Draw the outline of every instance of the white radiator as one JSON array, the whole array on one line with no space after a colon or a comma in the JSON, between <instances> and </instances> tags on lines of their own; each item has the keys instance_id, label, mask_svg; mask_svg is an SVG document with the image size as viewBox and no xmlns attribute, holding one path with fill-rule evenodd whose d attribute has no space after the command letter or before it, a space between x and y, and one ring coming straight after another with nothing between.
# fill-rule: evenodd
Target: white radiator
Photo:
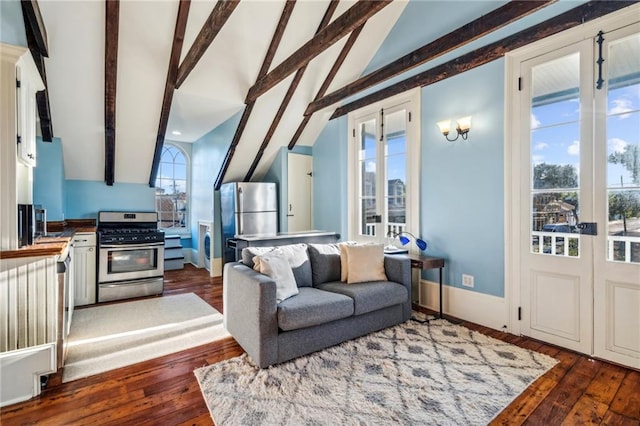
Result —
<instances>
[{"instance_id":1,"label":"white radiator","mask_svg":"<svg viewBox=\"0 0 640 426\"><path fill-rule=\"evenodd\" d=\"M2 259L0 269L0 353L33 347L57 342L58 317L58 278L56 272L56 257L51 257L22 259Z\"/></svg>"}]
</instances>

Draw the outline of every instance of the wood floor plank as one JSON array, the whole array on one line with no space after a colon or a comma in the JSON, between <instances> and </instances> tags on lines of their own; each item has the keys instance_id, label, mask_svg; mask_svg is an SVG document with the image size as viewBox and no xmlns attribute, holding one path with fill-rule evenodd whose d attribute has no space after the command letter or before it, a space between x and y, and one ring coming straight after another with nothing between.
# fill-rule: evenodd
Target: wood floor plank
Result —
<instances>
[{"instance_id":1,"label":"wood floor plank","mask_svg":"<svg viewBox=\"0 0 640 426\"><path fill-rule=\"evenodd\" d=\"M574 374L570 374L556 386L548 396L533 412L525 424L548 424L566 418L571 411L595 376L599 368L598 362L585 357L579 357L570 369Z\"/></svg>"},{"instance_id":2,"label":"wood floor plank","mask_svg":"<svg viewBox=\"0 0 640 426\"><path fill-rule=\"evenodd\" d=\"M562 423L563 426L583 425L597 425L601 424L602 420L608 409L608 405L602 403L584 394L573 406L571 410Z\"/></svg>"},{"instance_id":3,"label":"wood floor plank","mask_svg":"<svg viewBox=\"0 0 640 426\"><path fill-rule=\"evenodd\" d=\"M606 363L602 363L602 365L596 376L585 391L585 395L586 395L601 403L605 404L609 406L614 398L626 374L625 368Z\"/></svg>"},{"instance_id":4,"label":"wood floor plank","mask_svg":"<svg viewBox=\"0 0 640 426\"><path fill-rule=\"evenodd\" d=\"M628 371L615 395L610 407L611 411L626 417L640 421L640 372L634 371Z\"/></svg>"},{"instance_id":5,"label":"wood floor plank","mask_svg":"<svg viewBox=\"0 0 640 426\"><path fill-rule=\"evenodd\" d=\"M5 407L0 410L0 425L42 424L61 425L145 424L154 425L176 424L209 426L213 423L192 370L241 355L243 350L232 337L212 343L68 383L61 383L61 374L52 375L42 395L29 401ZM451 318L462 325L491 337L554 357L560 362L528 388L497 416L491 424L560 424L563 420L567 424L583 424L600 421L602 425L640 425L640 373L635 371L600 361L592 361L589 357L526 337L516 336L476 324ZM219 278L209 278L208 271L186 265L184 270L168 271L165 276L165 296L193 292L219 311L223 313L222 282ZM434 312L420 308L429 315Z\"/></svg>"},{"instance_id":6,"label":"wood floor plank","mask_svg":"<svg viewBox=\"0 0 640 426\"><path fill-rule=\"evenodd\" d=\"M521 394L504 410L491 422L491 425L521 425L526 421L531 412L535 410L541 402L545 399L558 383L552 379L541 377L529 387L526 391Z\"/></svg>"},{"instance_id":7,"label":"wood floor plank","mask_svg":"<svg viewBox=\"0 0 640 426\"><path fill-rule=\"evenodd\" d=\"M640 425L640 420L636 419L632 419L618 414L610 410L609 409L603 418L601 425L610 426L636 426Z\"/></svg>"}]
</instances>

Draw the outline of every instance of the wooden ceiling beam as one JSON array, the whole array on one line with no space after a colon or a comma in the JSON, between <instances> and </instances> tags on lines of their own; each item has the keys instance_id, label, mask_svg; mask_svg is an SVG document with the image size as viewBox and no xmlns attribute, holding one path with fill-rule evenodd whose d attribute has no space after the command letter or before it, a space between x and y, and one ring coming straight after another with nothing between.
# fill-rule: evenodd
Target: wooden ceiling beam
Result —
<instances>
[{"instance_id":1,"label":"wooden ceiling beam","mask_svg":"<svg viewBox=\"0 0 640 426\"><path fill-rule=\"evenodd\" d=\"M512 1L466 24L382 67L309 104L304 115L309 115L400 74L436 58L480 38L552 3L557 0L546 0L544 1Z\"/></svg>"},{"instance_id":2,"label":"wooden ceiling beam","mask_svg":"<svg viewBox=\"0 0 640 426\"><path fill-rule=\"evenodd\" d=\"M586 3L548 20L459 57L387 87L336 109L330 119L336 118L363 107L392 96L417 87L423 87L470 70L493 61L502 57L507 53L521 47L611 13L637 3L637 1L618 1L608 2L595 0Z\"/></svg>"},{"instance_id":3,"label":"wooden ceiling beam","mask_svg":"<svg viewBox=\"0 0 640 426\"><path fill-rule=\"evenodd\" d=\"M248 92L245 103L253 102L261 95L275 86L321 53L343 37L361 25L389 4L392 0L378 0L374 1L360 0L311 39L285 60L266 75L260 78Z\"/></svg>"},{"instance_id":4,"label":"wooden ceiling beam","mask_svg":"<svg viewBox=\"0 0 640 426\"><path fill-rule=\"evenodd\" d=\"M364 24L354 30L350 36L329 73L318 91L314 100L320 99L325 94L340 68L364 27ZM303 119L294 134L288 145L289 150L293 149L312 116L311 114L303 116Z\"/></svg>"},{"instance_id":5,"label":"wooden ceiling beam","mask_svg":"<svg viewBox=\"0 0 640 426\"><path fill-rule=\"evenodd\" d=\"M285 111L289 104L291 99L304 75L308 64L306 64L298 70L286 93L261 145L245 177L244 181L249 181L252 177L264 153L274 134L276 129L280 122ZM316 31L316 35L324 28L328 25L334 12L339 4L339 0L331 0L331 1Z\"/></svg>"},{"instance_id":6,"label":"wooden ceiling beam","mask_svg":"<svg viewBox=\"0 0 640 426\"><path fill-rule=\"evenodd\" d=\"M266 75L274 57L283 35L292 12L295 5L295 0L287 0L285 4L277 26L260 69L257 77L258 81L262 76ZM255 100L246 104L244 111L231 143L224 158L219 172L214 184L214 189L219 190L237 147L250 116L255 103Z\"/></svg>"},{"instance_id":7,"label":"wooden ceiling beam","mask_svg":"<svg viewBox=\"0 0 640 426\"><path fill-rule=\"evenodd\" d=\"M42 140L46 142L52 142L53 138L53 131L49 99L46 73L44 57L48 56L47 35L38 4L36 0L23 0L21 4L28 46L44 85L45 89L36 93L36 102L40 124Z\"/></svg>"},{"instance_id":8,"label":"wooden ceiling beam","mask_svg":"<svg viewBox=\"0 0 640 426\"><path fill-rule=\"evenodd\" d=\"M42 56L47 57L49 56L48 51L48 40L45 26L41 14L37 0L22 0L21 4L26 27L31 29L34 39L35 45Z\"/></svg>"},{"instance_id":9,"label":"wooden ceiling beam","mask_svg":"<svg viewBox=\"0 0 640 426\"><path fill-rule=\"evenodd\" d=\"M115 179L115 147L116 125L116 94L117 72L118 37L119 29L119 0L111 0L105 2L106 11L105 34L105 133L105 181L107 185L112 186Z\"/></svg>"},{"instance_id":10,"label":"wooden ceiling beam","mask_svg":"<svg viewBox=\"0 0 640 426\"><path fill-rule=\"evenodd\" d=\"M176 90L180 87L199 61L238 5L240 0L218 0L184 59L178 70L175 86Z\"/></svg>"},{"instance_id":11,"label":"wooden ceiling beam","mask_svg":"<svg viewBox=\"0 0 640 426\"><path fill-rule=\"evenodd\" d=\"M180 57L182 50L189 12L191 0L180 0L174 32L173 42L170 56L164 93L153 159L149 180L149 186L154 188L161 157L174 93L176 86Z\"/></svg>"}]
</instances>

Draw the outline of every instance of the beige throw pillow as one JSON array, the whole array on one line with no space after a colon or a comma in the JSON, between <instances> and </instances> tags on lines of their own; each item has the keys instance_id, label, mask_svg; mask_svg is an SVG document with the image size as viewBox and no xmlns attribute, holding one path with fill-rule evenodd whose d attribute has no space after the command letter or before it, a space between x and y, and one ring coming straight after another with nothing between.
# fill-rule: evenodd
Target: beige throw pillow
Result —
<instances>
[{"instance_id":1,"label":"beige throw pillow","mask_svg":"<svg viewBox=\"0 0 640 426\"><path fill-rule=\"evenodd\" d=\"M340 250L341 270L341 282L347 282L348 276L348 268L347 255L347 251L343 249L346 246L353 245L357 245L357 242L352 241L342 242L338 244Z\"/></svg>"},{"instance_id":2,"label":"beige throw pillow","mask_svg":"<svg viewBox=\"0 0 640 426\"><path fill-rule=\"evenodd\" d=\"M291 267L287 258L282 252L273 251L253 258L254 270L270 277L276 284L276 294L277 304L288 298L298 294L299 292Z\"/></svg>"},{"instance_id":3,"label":"beige throw pillow","mask_svg":"<svg viewBox=\"0 0 640 426\"><path fill-rule=\"evenodd\" d=\"M363 245L346 245L341 248L341 252L346 251L347 271L347 283L351 284L356 283L374 281L387 281L384 266L384 246L381 244L367 244Z\"/></svg>"}]
</instances>

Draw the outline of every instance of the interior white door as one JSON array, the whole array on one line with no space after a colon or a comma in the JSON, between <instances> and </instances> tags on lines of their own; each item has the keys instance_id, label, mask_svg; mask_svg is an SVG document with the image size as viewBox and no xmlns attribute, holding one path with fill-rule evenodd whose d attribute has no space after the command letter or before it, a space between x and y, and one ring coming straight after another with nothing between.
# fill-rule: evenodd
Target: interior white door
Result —
<instances>
[{"instance_id":1,"label":"interior white door","mask_svg":"<svg viewBox=\"0 0 640 426\"><path fill-rule=\"evenodd\" d=\"M313 182L312 163L312 156L292 153L288 153L288 163L287 220L288 232L308 231L312 229L312 187Z\"/></svg>"},{"instance_id":2,"label":"interior white door","mask_svg":"<svg viewBox=\"0 0 640 426\"><path fill-rule=\"evenodd\" d=\"M598 229L594 254L594 354L599 357L640 369L640 78L640 23L604 35L602 50L604 58L603 67L603 87L596 91L596 110L602 113L597 115L595 123L596 140L595 155L596 220L602 229Z\"/></svg>"},{"instance_id":3,"label":"interior white door","mask_svg":"<svg viewBox=\"0 0 640 426\"><path fill-rule=\"evenodd\" d=\"M576 227L579 222L593 222L592 176L593 172L592 85L591 39L566 47L521 63L521 124L521 142L520 234L521 282L521 333L528 336L587 354L592 353L593 319L593 296L592 253L593 237L579 234Z\"/></svg>"}]
</instances>

